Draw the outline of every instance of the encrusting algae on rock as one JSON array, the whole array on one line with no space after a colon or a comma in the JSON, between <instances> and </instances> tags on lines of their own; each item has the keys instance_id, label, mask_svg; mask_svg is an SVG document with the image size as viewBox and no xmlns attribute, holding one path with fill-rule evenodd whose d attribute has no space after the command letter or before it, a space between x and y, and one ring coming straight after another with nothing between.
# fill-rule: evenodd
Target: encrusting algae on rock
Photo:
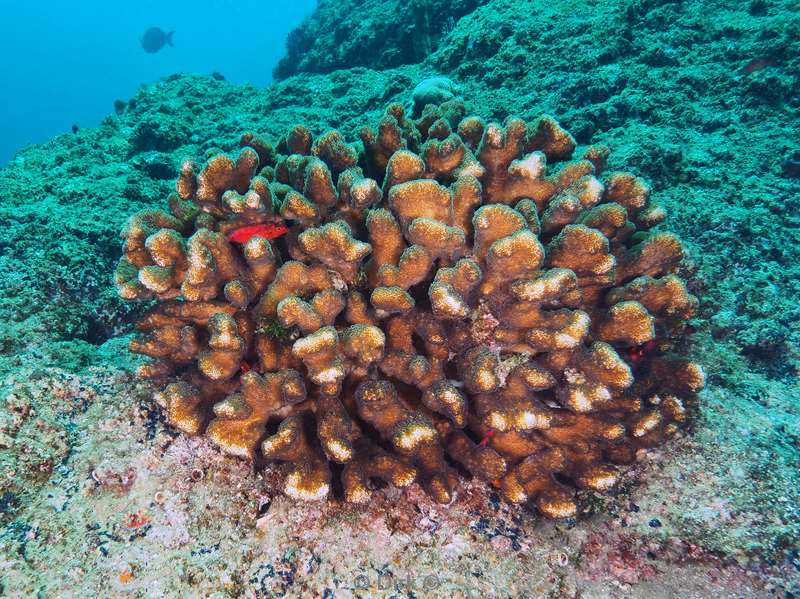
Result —
<instances>
[{"instance_id":1,"label":"encrusting algae on rock","mask_svg":"<svg viewBox=\"0 0 800 599\"><path fill-rule=\"evenodd\" d=\"M147 211L133 215L124 231L124 254L116 270L116 286L123 299L159 301L140 322L130 350L155 358L139 374L169 382L156 397L172 426L189 435L205 434L226 453L251 460L263 458L287 463L284 490L291 497L315 501L334 493L336 471L346 501L367 502L376 479L402 488L417 480L437 502L452 500L462 471L486 481L515 503L532 501L549 518L571 517L577 512L576 489L608 491L618 479L617 465L634 462L637 450L661 443L683 423L704 379L701 367L676 354L698 302L674 273L684 255L679 239L668 233L651 231L666 215L650 201L647 183L628 173L603 174L608 149L593 145L576 159L574 138L547 115L530 124L512 117L501 126L466 114L457 99L425 109L418 120L409 119L400 105L389 105L376 130L364 126L360 144L349 144L334 130L315 139L307 128L297 125L274 147L253 133L243 135L238 157L215 156L203 167L185 162L167 212Z\"/></svg>"}]
</instances>

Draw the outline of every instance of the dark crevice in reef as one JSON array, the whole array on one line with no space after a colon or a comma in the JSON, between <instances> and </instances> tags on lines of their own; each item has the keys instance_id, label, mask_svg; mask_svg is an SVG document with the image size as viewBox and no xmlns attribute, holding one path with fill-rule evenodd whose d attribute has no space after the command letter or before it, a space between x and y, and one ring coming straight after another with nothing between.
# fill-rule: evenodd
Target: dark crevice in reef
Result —
<instances>
[{"instance_id":1,"label":"dark crevice in reef","mask_svg":"<svg viewBox=\"0 0 800 599\"><path fill-rule=\"evenodd\" d=\"M190 131L177 122L160 120L146 120L141 122L136 126L131 143L131 155L147 151L170 152L175 150L185 144L187 138L191 135Z\"/></svg>"},{"instance_id":2,"label":"dark crevice in reef","mask_svg":"<svg viewBox=\"0 0 800 599\"><path fill-rule=\"evenodd\" d=\"M757 346L743 348L741 353L747 359L753 370L762 373L770 379L781 380L787 383L793 383L797 377L797 372L786 360L786 356L788 349L785 344L780 341L776 341L775 345L766 347Z\"/></svg>"},{"instance_id":3,"label":"dark crevice in reef","mask_svg":"<svg viewBox=\"0 0 800 599\"><path fill-rule=\"evenodd\" d=\"M84 330L75 337L97 346L101 345L114 335L114 331L105 324L96 318L91 317L86 320Z\"/></svg>"}]
</instances>

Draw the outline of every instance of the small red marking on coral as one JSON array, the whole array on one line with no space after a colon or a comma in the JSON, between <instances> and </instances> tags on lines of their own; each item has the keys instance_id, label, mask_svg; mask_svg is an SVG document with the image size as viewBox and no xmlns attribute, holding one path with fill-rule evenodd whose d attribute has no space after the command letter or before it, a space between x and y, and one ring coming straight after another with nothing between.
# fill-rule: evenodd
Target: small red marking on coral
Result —
<instances>
[{"instance_id":1,"label":"small red marking on coral","mask_svg":"<svg viewBox=\"0 0 800 599\"><path fill-rule=\"evenodd\" d=\"M237 243L245 243L255 236L263 237L269 239L274 239L279 237L288 232L288 227L282 224L267 223L242 227L234 230L227 235L227 240Z\"/></svg>"},{"instance_id":2,"label":"small red marking on coral","mask_svg":"<svg viewBox=\"0 0 800 599\"><path fill-rule=\"evenodd\" d=\"M656 349L656 344L655 340L650 340L642 345L634 347L628 349L627 354L629 361L635 365Z\"/></svg>"},{"instance_id":3,"label":"small red marking on coral","mask_svg":"<svg viewBox=\"0 0 800 599\"><path fill-rule=\"evenodd\" d=\"M478 446L482 448L487 446L490 439L494 434L494 430L489 429L483 438L478 445Z\"/></svg>"},{"instance_id":4,"label":"small red marking on coral","mask_svg":"<svg viewBox=\"0 0 800 599\"><path fill-rule=\"evenodd\" d=\"M252 366L246 360L242 360L240 363L240 383L242 382L242 378L244 375L252 370Z\"/></svg>"}]
</instances>

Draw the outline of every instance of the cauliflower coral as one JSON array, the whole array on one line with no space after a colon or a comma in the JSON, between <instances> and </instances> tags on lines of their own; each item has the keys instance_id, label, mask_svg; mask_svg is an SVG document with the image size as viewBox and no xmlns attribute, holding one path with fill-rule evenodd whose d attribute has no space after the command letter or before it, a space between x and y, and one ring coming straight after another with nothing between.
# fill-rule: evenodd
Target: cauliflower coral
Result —
<instances>
[{"instance_id":1,"label":"cauliflower coral","mask_svg":"<svg viewBox=\"0 0 800 599\"><path fill-rule=\"evenodd\" d=\"M205 435L226 453L253 461L258 457L285 464L284 493L297 499L318 500L332 494L332 471L339 473L345 501L366 502L379 481L402 488L417 481L437 502L450 502L462 476L477 477L498 488L508 502L533 502L546 517L561 518L576 515L576 489L608 491L618 479L618 465L634 462L637 450L659 444L677 431L704 381L701 367L676 354L698 302L675 272L684 254L679 240L671 233L652 230L666 217L642 179L624 172L603 173L608 149L594 145L575 158L576 141L549 115L530 123L512 117L502 125L466 115L462 102L455 100L425 109L419 119L411 120L399 105L389 105L376 130L364 126L360 143L348 143L334 130L315 138L307 128L296 125L275 147L253 133L244 134L238 156L215 155L202 167L190 161L183 165L167 211L149 210L134 215L125 227L123 253L115 275L119 295L128 300L157 300L139 325L130 350L153 358L138 373L167 384L156 396L171 426L188 435Z\"/></svg>"}]
</instances>

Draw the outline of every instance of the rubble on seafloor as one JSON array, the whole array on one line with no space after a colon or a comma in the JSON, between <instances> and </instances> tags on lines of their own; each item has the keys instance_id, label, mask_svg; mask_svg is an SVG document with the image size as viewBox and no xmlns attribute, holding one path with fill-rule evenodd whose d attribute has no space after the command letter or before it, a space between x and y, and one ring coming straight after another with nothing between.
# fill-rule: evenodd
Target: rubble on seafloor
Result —
<instances>
[{"instance_id":1,"label":"rubble on seafloor","mask_svg":"<svg viewBox=\"0 0 800 599\"><path fill-rule=\"evenodd\" d=\"M225 457L205 437L190 437L173 432L147 398L154 390L123 371L97 368L80 377L49 368L32 381L22 377L12 383L36 407L58 392L64 405L56 415L83 432L72 441L69 458L56 466L35 492L20 496L23 506L4 514L6 525L0 537L4 597L80 597L95 593L110 597L389 597L393 596L474 597L621 596L635 589L640 597L686 594L701 597L757 596L788 574L778 566L749 571L667 531L678 522L665 499L682 491L680 481L660 474L664 457L656 453L622 478L623 492L605 498L601 509L588 495L578 520L550 524L523 508L504 502L496 492L476 482L463 482L449 506L436 503L418 485L377 495L367 506L351 506L340 501L298 503L280 493L280 472L271 467L256 473L242 460ZM681 438L673 449L684 461L693 459L694 450ZM55 433L42 429L40 443L49 444ZM637 481L654 477L657 490ZM117 409L124 399L127 410Z\"/></svg>"}]
</instances>

